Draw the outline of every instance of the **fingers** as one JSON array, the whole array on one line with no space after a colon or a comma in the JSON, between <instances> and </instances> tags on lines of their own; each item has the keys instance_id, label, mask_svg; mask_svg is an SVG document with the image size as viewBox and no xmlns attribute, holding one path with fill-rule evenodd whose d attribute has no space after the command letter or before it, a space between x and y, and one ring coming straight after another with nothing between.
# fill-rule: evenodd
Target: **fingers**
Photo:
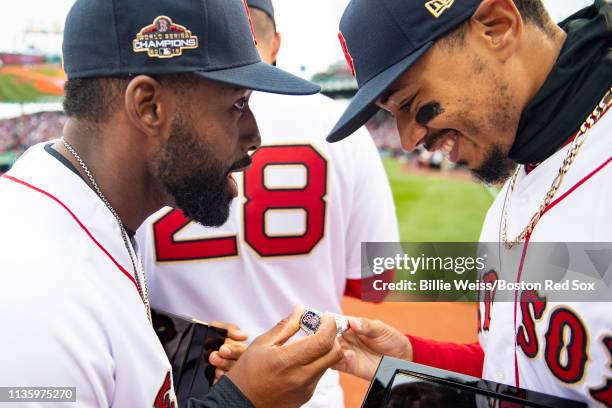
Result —
<instances>
[{"instance_id":1,"label":"fingers","mask_svg":"<svg viewBox=\"0 0 612 408\"><path fill-rule=\"evenodd\" d=\"M325 313L322 317L320 326L315 334L298 340L286 346L285 351L287 358L300 364L305 365L309 364L324 357L334 349L339 361L341 357L340 345L336 340L336 325L334 317L330 314Z\"/></svg>"},{"instance_id":2,"label":"fingers","mask_svg":"<svg viewBox=\"0 0 612 408\"><path fill-rule=\"evenodd\" d=\"M343 359L347 365L353 364L357 357L355 351L351 350L343 350Z\"/></svg>"},{"instance_id":3,"label":"fingers","mask_svg":"<svg viewBox=\"0 0 612 408\"><path fill-rule=\"evenodd\" d=\"M282 348L283 358L288 365L295 367L301 372L305 383L316 384L323 375L326 370L341 363L343 357L343 353L340 344L336 335L336 326L334 317L329 314L325 314L322 318L321 325L315 334L298 340Z\"/></svg>"},{"instance_id":4,"label":"fingers","mask_svg":"<svg viewBox=\"0 0 612 408\"><path fill-rule=\"evenodd\" d=\"M214 366L218 368L224 369L231 364L229 362L220 356L218 351L215 351L210 354L209 359L209 363Z\"/></svg>"},{"instance_id":5,"label":"fingers","mask_svg":"<svg viewBox=\"0 0 612 408\"><path fill-rule=\"evenodd\" d=\"M337 340L334 340L333 346L325 355L318 359L314 361L310 364L310 368L316 373L320 373L322 375L327 369L332 367L342 362L345 356Z\"/></svg>"},{"instance_id":6,"label":"fingers","mask_svg":"<svg viewBox=\"0 0 612 408\"><path fill-rule=\"evenodd\" d=\"M233 340L227 340L226 343L219 350L212 353L209 358L209 362L216 367L224 371L229 371L235 363L240 357L246 349L246 345L242 343L231 341Z\"/></svg>"},{"instance_id":7,"label":"fingers","mask_svg":"<svg viewBox=\"0 0 612 408\"><path fill-rule=\"evenodd\" d=\"M352 373L354 369L356 362L357 357L354 350L346 349L342 349L343 358L338 362L331 367L332 369L343 372Z\"/></svg>"},{"instance_id":8,"label":"fingers","mask_svg":"<svg viewBox=\"0 0 612 408\"><path fill-rule=\"evenodd\" d=\"M214 384L215 384L220 380L222 376L226 374L226 372L225 371L218 368L215 371L215 377L213 383Z\"/></svg>"},{"instance_id":9,"label":"fingers","mask_svg":"<svg viewBox=\"0 0 612 408\"><path fill-rule=\"evenodd\" d=\"M361 336L372 338L376 338L380 336L386 332L388 327L385 323L377 320L373 320L362 318L348 317L349 325L350 329L355 333Z\"/></svg>"},{"instance_id":10,"label":"fingers","mask_svg":"<svg viewBox=\"0 0 612 408\"><path fill-rule=\"evenodd\" d=\"M343 349L358 347L359 347L361 343L358 337L358 334L351 328L345 332L340 336L338 338Z\"/></svg>"},{"instance_id":11,"label":"fingers","mask_svg":"<svg viewBox=\"0 0 612 408\"><path fill-rule=\"evenodd\" d=\"M349 322L349 327L356 333L360 334L364 334L364 320L366 320L367 319L352 317L347 317L347 318Z\"/></svg>"},{"instance_id":12,"label":"fingers","mask_svg":"<svg viewBox=\"0 0 612 408\"><path fill-rule=\"evenodd\" d=\"M344 355L337 339L334 339L332 348L328 352L306 365L303 365L300 369L304 371L312 383L316 384L326 371L337 366L341 367L344 361ZM353 369L349 362L346 363L347 369Z\"/></svg>"},{"instance_id":13,"label":"fingers","mask_svg":"<svg viewBox=\"0 0 612 408\"><path fill-rule=\"evenodd\" d=\"M248 335L240 330L239 327L233 324L215 321L210 325L228 330L228 336L223 344L218 351L213 351L209 357L209 363L216 367L216 380L226 372L230 370L246 349L246 345L242 342L248 339Z\"/></svg>"},{"instance_id":14,"label":"fingers","mask_svg":"<svg viewBox=\"0 0 612 408\"><path fill-rule=\"evenodd\" d=\"M220 347L219 351L219 355L223 358L231 360L236 360L243 354L246 349L246 344L227 339L225 344Z\"/></svg>"},{"instance_id":15,"label":"fingers","mask_svg":"<svg viewBox=\"0 0 612 408\"><path fill-rule=\"evenodd\" d=\"M281 321L274 327L270 330L257 338L255 342L271 345L281 346L299 330L300 326L300 320L304 310L304 306L296 306L291 314L286 318Z\"/></svg>"},{"instance_id":16,"label":"fingers","mask_svg":"<svg viewBox=\"0 0 612 408\"><path fill-rule=\"evenodd\" d=\"M237 341L245 341L248 339L248 335L240 329L237 325L229 323L214 321L209 325L221 328L226 329L228 333L227 336L231 339Z\"/></svg>"}]
</instances>

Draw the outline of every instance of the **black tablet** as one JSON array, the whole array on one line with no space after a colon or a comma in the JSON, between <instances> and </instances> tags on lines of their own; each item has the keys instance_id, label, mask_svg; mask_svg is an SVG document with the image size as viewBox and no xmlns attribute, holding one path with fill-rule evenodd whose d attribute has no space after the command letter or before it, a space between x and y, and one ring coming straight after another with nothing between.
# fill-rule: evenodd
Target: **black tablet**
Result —
<instances>
[{"instance_id":1,"label":"black tablet","mask_svg":"<svg viewBox=\"0 0 612 408\"><path fill-rule=\"evenodd\" d=\"M388 357L384 357L381 361L361 408L423 408L427 407L478 408L502 407L507 408L586 408L587 404L554 396L501 384L481 379Z\"/></svg>"},{"instance_id":2,"label":"black tablet","mask_svg":"<svg viewBox=\"0 0 612 408\"><path fill-rule=\"evenodd\" d=\"M195 397L200 398L208 392L214 379L215 367L209 364L208 359L212 352L219 349L224 342L228 332L224 329L218 328L199 321L158 310L152 310L152 317L154 329L164 348L172 367L175 390L178 402L179 408L187 407L189 399Z\"/></svg>"}]
</instances>

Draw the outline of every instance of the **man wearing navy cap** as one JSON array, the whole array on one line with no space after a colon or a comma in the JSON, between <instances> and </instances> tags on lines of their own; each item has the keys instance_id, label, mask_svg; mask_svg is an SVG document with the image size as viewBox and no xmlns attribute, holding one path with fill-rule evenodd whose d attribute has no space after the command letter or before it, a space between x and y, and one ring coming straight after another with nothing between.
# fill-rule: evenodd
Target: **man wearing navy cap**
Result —
<instances>
[{"instance_id":1,"label":"man wearing navy cap","mask_svg":"<svg viewBox=\"0 0 612 408\"><path fill-rule=\"evenodd\" d=\"M219 228L208 228L188 221L180 211L165 208L150 217L137 232L149 284L151 303L155 308L208 321L225 321L234 323L252 337L263 333L298 302L318 310L342 314L343 295L361 298L364 281L361 270L361 241L398 242L399 236L392 194L380 157L372 139L364 128L345 142L331 145L324 140L343 108L340 104L320 94L296 98L291 96L254 92L249 105L257 118L263 144L254 155L251 168L237 177L241 197L233 201L227 222ZM281 44L281 37L277 30L274 9L271 0L247 0L261 58L270 64L275 63ZM313 396L305 406L311 408L340 408L345 405L337 371L329 370L321 379ZM218 360L224 356L225 347L218 353L212 353L211 360L221 373L227 366ZM370 300L382 300L385 294L377 292ZM227 302L228 292L237 300Z\"/></svg>"},{"instance_id":2,"label":"man wearing navy cap","mask_svg":"<svg viewBox=\"0 0 612 408\"><path fill-rule=\"evenodd\" d=\"M500 268L501 260L488 259L486 278L493 281L526 282L538 271L528 266L537 253L529 244L535 242L612 242L612 214L609 210L612 199L612 137L612 116L606 113L612 102L611 92L612 78L612 7L608 1L599 0L556 26L539 0L352 0L342 17L339 36L348 61L360 85L358 93L327 139L333 142L345 138L381 108L394 114L403 147L410 150L421 144L430 150L446 149L451 160L469 167L477 177L491 184L508 180L486 217L481 236L481 242L500 242L500 258L522 259L517 269ZM612 321L609 304L589 302L552 302L545 291L516 291L513 302L495 302L495 293L480 293L479 322L479 343L466 345L440 343L404 335L382 323L354 318L349 334L344 369L370 379L381 353L585 402L592 406L612 406Z\"/></svg>"},{"instance_id":3,"label":"man wearing navy cap","mask_svg":"<svg viewBox=\"0 0 612 408\"><path fill-rule=\"evenodd\" d=\"M125 1L77 0L66 19L63 48L64 66L68 78L64 107L69 119L60 140L31 147L0 180L0 214L2 258L0 294L0 325L10 331L3 336L0 349L0 385L13 387L73 387L61 393L13 394L26 406L38 406L42 394L56 406L103 407L176 407L171 366L152 327L146 281L133 232L149 215L166 205L178 207L194 220L206 225L222 225L228 217L229 204L239 191L232 175L251 165L250 153L259 147L260 137L256 121L248 106L251 90L300 95L317 93L318 87L260 61L245 5L242 0ZM192 406L213 407L298 406L309 399L321 374L341 358L333 317L325 316L316 335L284 345L297 331L302 310L297 308L291 316L255 340L229 374Z\"/></svg>"}]
</instances>

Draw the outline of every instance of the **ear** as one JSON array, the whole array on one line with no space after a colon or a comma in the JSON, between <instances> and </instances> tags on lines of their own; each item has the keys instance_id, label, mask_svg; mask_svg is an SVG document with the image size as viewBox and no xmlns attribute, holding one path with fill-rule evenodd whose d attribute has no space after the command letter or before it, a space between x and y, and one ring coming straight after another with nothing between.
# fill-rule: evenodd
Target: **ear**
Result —
<instances>
[{"instance_id":1,"label":"ear","mask_svg":"<svg viewBox=\"0 0 612 408\"><path fill-rule=\"evenodd\" d=\"M504 63L517 51L523 34L524 25L520 13L512 0L484 0L470 19L470 28L484 47L491 51L500 62Z\"/></svg>"},{"instance_id":2,"label":"ear","mask_svg":"<svg viewBox=\"0 0 612 408\"><path fill-rule=\"evenodd\" d=\"M281 44L281 34L278 32L276 32L273 37L271 43L271 61L275 64L276 64L277 56L279 52Z\"/></svg>"},{"instance_id":3,"label":"ear","mask_svg":"<svg viewBox=\"0 0 612 408\"><path fill-rule=\"evenodd\" d=\"M138 128L144 134L155 137L166 134L171 122L171 113L174 102L173 99L173 93L163 89L162 85L152 77L144 75L139 75L130 81L125 93L124 102L127 116L134 127Z\"/></svg>"}]
</instances>

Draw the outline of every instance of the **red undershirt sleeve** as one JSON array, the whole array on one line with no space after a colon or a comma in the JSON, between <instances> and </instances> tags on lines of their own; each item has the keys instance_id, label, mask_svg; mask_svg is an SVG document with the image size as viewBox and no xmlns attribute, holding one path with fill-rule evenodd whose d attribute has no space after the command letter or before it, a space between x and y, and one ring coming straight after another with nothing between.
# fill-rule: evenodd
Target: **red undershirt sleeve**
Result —
<instances>
[{"instance_id":1,"label":"red undershirt sleeve","mask_svg":"<svg viewBox=\"0 0 612 408\"><path fill-rule=\"evenodd\" d=\"M413 350L413 362L459 373L481 378L484 361L484 353L479 343L461 344L446 342L440 342L433 340L407 335Z\"/></svg>"}]
</instances>

